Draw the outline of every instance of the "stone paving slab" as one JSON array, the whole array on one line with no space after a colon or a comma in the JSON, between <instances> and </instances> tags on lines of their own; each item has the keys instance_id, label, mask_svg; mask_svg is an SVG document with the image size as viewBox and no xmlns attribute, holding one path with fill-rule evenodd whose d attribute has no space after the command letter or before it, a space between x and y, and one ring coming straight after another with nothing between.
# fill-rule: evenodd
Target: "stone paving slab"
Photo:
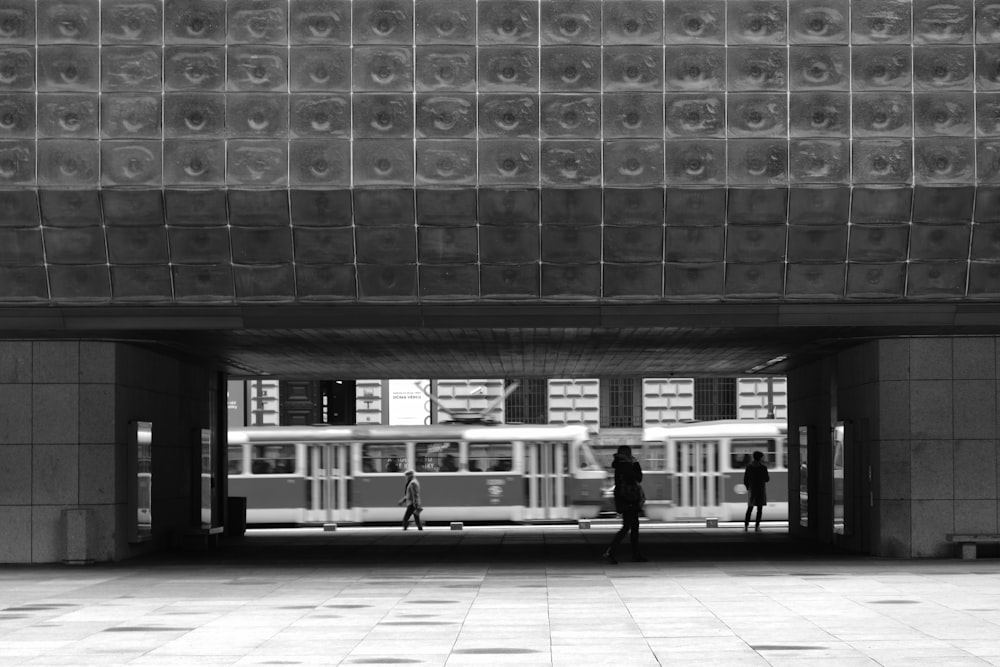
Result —
<instances>
[{"instance_id":1,"label":"stone paving slab","mask_svg":"<svg viewBox=\"0 0 1000 667\"><path fill-rule=\"evenodd\" d=\"M630 563L626 548L617 567L598 560L615 527L601 525L585 531L572 526L432 527L422 532L382 528L254 530L209 552L175 552L121 563L86 566L0 566L0 665L515 665L520 666L689 665L1000 665L1000 560L883 560L821 552L790 539L783 526L768 526L762 534L744 534L740 527L643 526L643 548L650 562Z\"/></svg>"}]
</instances>

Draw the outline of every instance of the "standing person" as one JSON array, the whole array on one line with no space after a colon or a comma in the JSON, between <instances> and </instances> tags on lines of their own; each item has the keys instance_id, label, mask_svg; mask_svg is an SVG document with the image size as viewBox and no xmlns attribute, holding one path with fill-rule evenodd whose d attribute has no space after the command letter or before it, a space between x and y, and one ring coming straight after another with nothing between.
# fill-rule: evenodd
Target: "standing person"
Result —
<instances>
[{"instance_id":1,"label":"standing person","mask_svg":"<svg viewBox=\"0 0 1000 667\"><path fill-rule=\"evenodd\" d=\"M748 530L751 514L755 506L757 510L756 515L755 532L759 532L763 506L767 503L766 494L766 484L769 480L769 472L762 460L764 455L761 451L753 451L753 461L746 467L744 477L744 484L748 492L748 504L745 516L744 531Z\"/></svg>"},{"instance_id":2,"label":"standing person","mask_svg":"<svg viewBox=\"0 0 1000 667\"><path fill-rule=\"evenodd\" d=\"M644 562L649 560L640 555L638 548L639 530L639 512L645 500L641 485L643 475L640 464L632 456L631 447L622 444L615 455L612 464L615 477L614 497L616 510L622 516L622 526L615 535L610 546L603 554L603 561L616 565L615 550L626 534L630 534L630 545L633 562Z\"/></svg>"},{"instance_id":3,"label":"standing person","mask_svg":"<svg viewBox=\"0 0 1000 667\"><path fill-rule=\"evenodd\" d=\"M420 485L416 478L415 471L411 469L404 473L406 480L404 490L404 494L398 502L400 506L406 505L406 511L403 518L403 531L407 530L410 518L413 517L418 530L423 530L420 515L422 511L422 507L420 501Z\"/></svg>"}]
</instances>

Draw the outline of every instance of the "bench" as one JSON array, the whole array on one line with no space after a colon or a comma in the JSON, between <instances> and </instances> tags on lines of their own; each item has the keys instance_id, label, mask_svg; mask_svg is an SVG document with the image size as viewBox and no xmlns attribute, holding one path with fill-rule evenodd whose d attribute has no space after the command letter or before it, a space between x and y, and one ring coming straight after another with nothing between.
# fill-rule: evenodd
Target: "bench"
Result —
<instances>
[{"instance_id":1,"label":"bench","mask_svg":"<svg viewBox=\"0 0 1000 667\"><path fill-rule=\"evenodd\" d=\"M967 534L946 534L947 541L957 543L961 545L962 553L962 558L968 560L973 560L977 558L977 545L983 543L1000 543L1000 534L984 533L971 533Z\"/></svg>"}]
</instances>

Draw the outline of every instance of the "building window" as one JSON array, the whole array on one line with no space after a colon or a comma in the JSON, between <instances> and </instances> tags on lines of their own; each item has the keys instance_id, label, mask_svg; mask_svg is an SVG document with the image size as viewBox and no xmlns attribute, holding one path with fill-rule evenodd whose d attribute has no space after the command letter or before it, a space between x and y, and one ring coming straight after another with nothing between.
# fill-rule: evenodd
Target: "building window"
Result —
<instances>
[{"instance_id":1,"label":"building window","mask_svg":"<svg viewBox=\"0 0 1000 667\"><path fill-rule=\"evenodd\" d=\"M737 391L735 378L694 378L694 405L695 419L699 421L737 418Z\"/></svg>"},{"instance_id":2,"label":"building window","mask_svg":"<svg viewBox=\"0 0 1000 667\"><path fill-rule=\"evenodd\" d=\"M505 399L505 423L544 424L548 423L548 384L546 379L507 379L504 385L508 387L514 382L518 382L519 386Z\"/></svg>"},{"instance_id":3,"label":"building window","mask_svg":"<svg viewBox=\"0 0 1000 667\"><path fill-rule=\"evenodd\" d=\"M628 427L641 427L641 409L642 405L641 388L642 382L633 378L608 378L601 381L600 391L601 397L601 426L611 428Z\"/></svg>"}]
</instances>

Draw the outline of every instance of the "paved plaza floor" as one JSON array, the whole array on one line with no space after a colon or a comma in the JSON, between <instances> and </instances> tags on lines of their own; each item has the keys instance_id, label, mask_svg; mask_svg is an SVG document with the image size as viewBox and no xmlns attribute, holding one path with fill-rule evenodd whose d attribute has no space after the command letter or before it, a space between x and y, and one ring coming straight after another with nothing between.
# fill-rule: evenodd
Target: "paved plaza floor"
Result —
<instances>
[{"instance_id":1,"label":"paved plaza floor","mask_svg":"<svg viewBox=\"0 0 1000 667\"><path fill-rule=\"evenodd\" d=\"M421 532L386 528L253 530L208 552L175 552L121 563L84 566L0 566L0 665L629 665L1000 665L1000 560L882 560L818 551L790 539L784 526L769 525L759 534L743 532L741 527L643 525L643 548L650 562L630 563L627 547L619 550L620 565L603 564L598 557L614 533L614 525L597 525L586 531L573 526L431 527Z\"/></svg>"}]
</instances>

